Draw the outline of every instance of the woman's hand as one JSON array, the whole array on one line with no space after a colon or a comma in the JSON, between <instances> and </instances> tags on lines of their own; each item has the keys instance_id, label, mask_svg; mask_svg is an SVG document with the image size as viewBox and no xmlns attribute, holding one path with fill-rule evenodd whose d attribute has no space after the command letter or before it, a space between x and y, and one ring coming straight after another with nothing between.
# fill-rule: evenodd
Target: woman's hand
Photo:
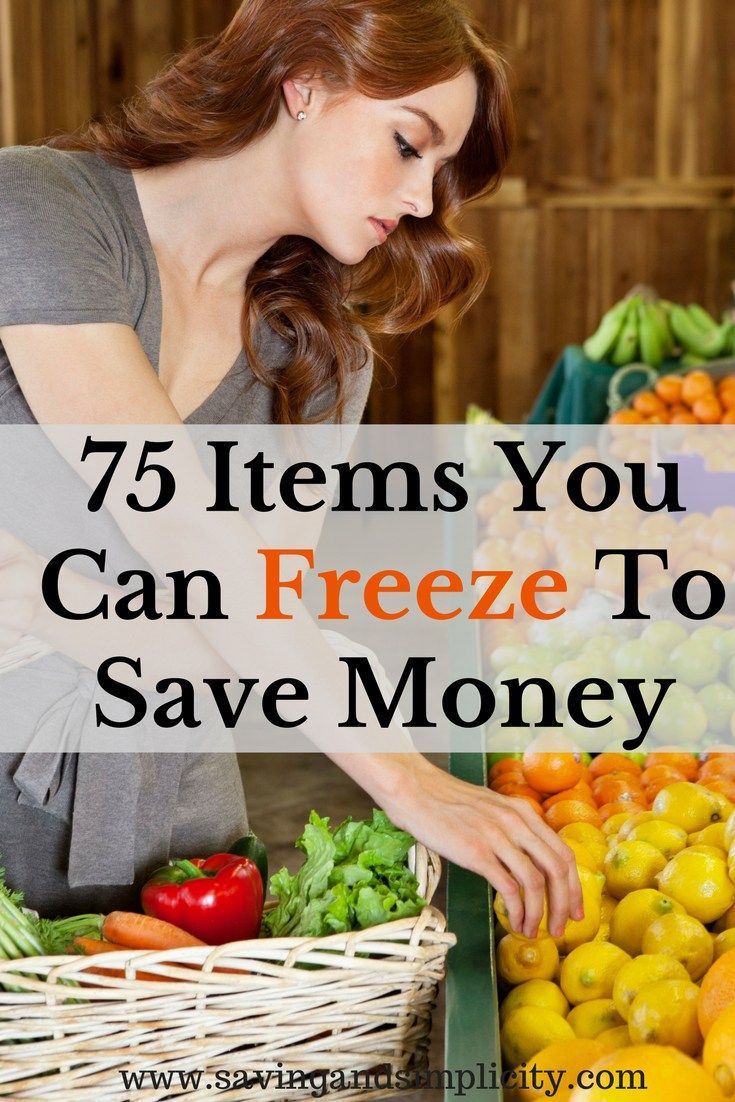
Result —
<instances>
[{"instance_id":1,"label":"woman's hand","mask_svg":"<svg viewBox=\"0 0 735 1102\"><path fill-rule=\"evenodd\" d=\"M361 780L362 770L354 754L350 763L341 755L337 761L378 800L392 821L442 856L486 878L505 901L512 929L528 937L536 936L543 911L545 890L548 894L548 928L553 937L561 935L568 919L583 917L582 891L572 851L523 800L493 793L488 789L456 779L418 754L380 756L385 767ZM371 756L373 770L378 756Z\"/></svg>"}]
</instances>

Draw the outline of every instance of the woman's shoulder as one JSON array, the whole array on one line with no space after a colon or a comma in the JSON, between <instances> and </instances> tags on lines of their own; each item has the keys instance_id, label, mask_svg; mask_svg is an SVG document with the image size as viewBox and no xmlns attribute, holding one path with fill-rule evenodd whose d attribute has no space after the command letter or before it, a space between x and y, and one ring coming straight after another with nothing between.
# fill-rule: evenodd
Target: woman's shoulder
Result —
<instances>
[{"instance_id":1,"label":"woman's shoulder","mask_svg":"<svg viewBox=\"0 0 735 1102\"><path fill-rule=\"evenodd\" d=\"M15 206L28 207L44 212L53 220L74 216L83 217L98 211L109 216L118 205L112 181L113 169L94 153L57 149L47 146L11 146L0 149L0 190L3 196L2 205L6 212Z\"/></svg>"}]
</instances>

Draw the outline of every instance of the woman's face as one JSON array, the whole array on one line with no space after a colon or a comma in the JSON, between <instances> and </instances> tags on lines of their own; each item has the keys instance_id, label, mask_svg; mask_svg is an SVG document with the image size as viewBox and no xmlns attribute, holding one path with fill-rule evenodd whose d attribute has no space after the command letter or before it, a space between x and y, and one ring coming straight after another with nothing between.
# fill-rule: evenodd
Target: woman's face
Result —
<instances>
[{"instance_id":1,"label":"woman's face","mask_svg":"<svg viewBox=\"0 0 735 1102\"><path fill-rule=\"evenodd\" d=\"M357 93L337 96L319 83L294 84L284 89L291 117L303 108L307 118L291 127L290 171L299 220L304 225L303 236L310 237L344 265L360 263L371 248L380 247L403 216L426 217L433 211L433 181L438 170L460 150L475 113L477 87L474 75L468 70L453 79L393 100L376 100Z\"/></svg>"}]
</instances>

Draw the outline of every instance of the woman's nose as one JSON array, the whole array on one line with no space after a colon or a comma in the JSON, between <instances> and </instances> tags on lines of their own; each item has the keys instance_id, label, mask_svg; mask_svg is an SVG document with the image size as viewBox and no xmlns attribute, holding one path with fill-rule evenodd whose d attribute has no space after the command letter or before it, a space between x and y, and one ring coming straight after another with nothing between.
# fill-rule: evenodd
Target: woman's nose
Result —
<instances>
[{"instance_id":1,"label":"woman's nose","mask_svg":"<svg viewBox=\"0 0 735 1102\"><path fill-rule=\"evenodd\" d=\"M433 211L433 177L428 181L430 182L414 187L406 197L405 201L409 209L409 213L416 217L423 218L430 216Z\"/></svg>"}]
</instances>

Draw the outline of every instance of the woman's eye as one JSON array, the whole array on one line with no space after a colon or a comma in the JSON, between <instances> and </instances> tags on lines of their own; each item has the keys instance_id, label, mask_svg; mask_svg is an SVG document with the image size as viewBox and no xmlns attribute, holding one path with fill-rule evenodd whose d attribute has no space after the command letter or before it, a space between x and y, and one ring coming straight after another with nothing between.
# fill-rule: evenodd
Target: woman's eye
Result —
<instances>
[{"instance_id":1,"label":"woman's eye","mask_svg":"<svg viewBox=\"0 0 735 1102\"><path fill-rule=\"evenodd\" d=\"M401 157L404 159L414 158L421 159L421 154L411 145L403 137L400 133L394 131L394 138Z\"/></svg>"}]
</instances>

